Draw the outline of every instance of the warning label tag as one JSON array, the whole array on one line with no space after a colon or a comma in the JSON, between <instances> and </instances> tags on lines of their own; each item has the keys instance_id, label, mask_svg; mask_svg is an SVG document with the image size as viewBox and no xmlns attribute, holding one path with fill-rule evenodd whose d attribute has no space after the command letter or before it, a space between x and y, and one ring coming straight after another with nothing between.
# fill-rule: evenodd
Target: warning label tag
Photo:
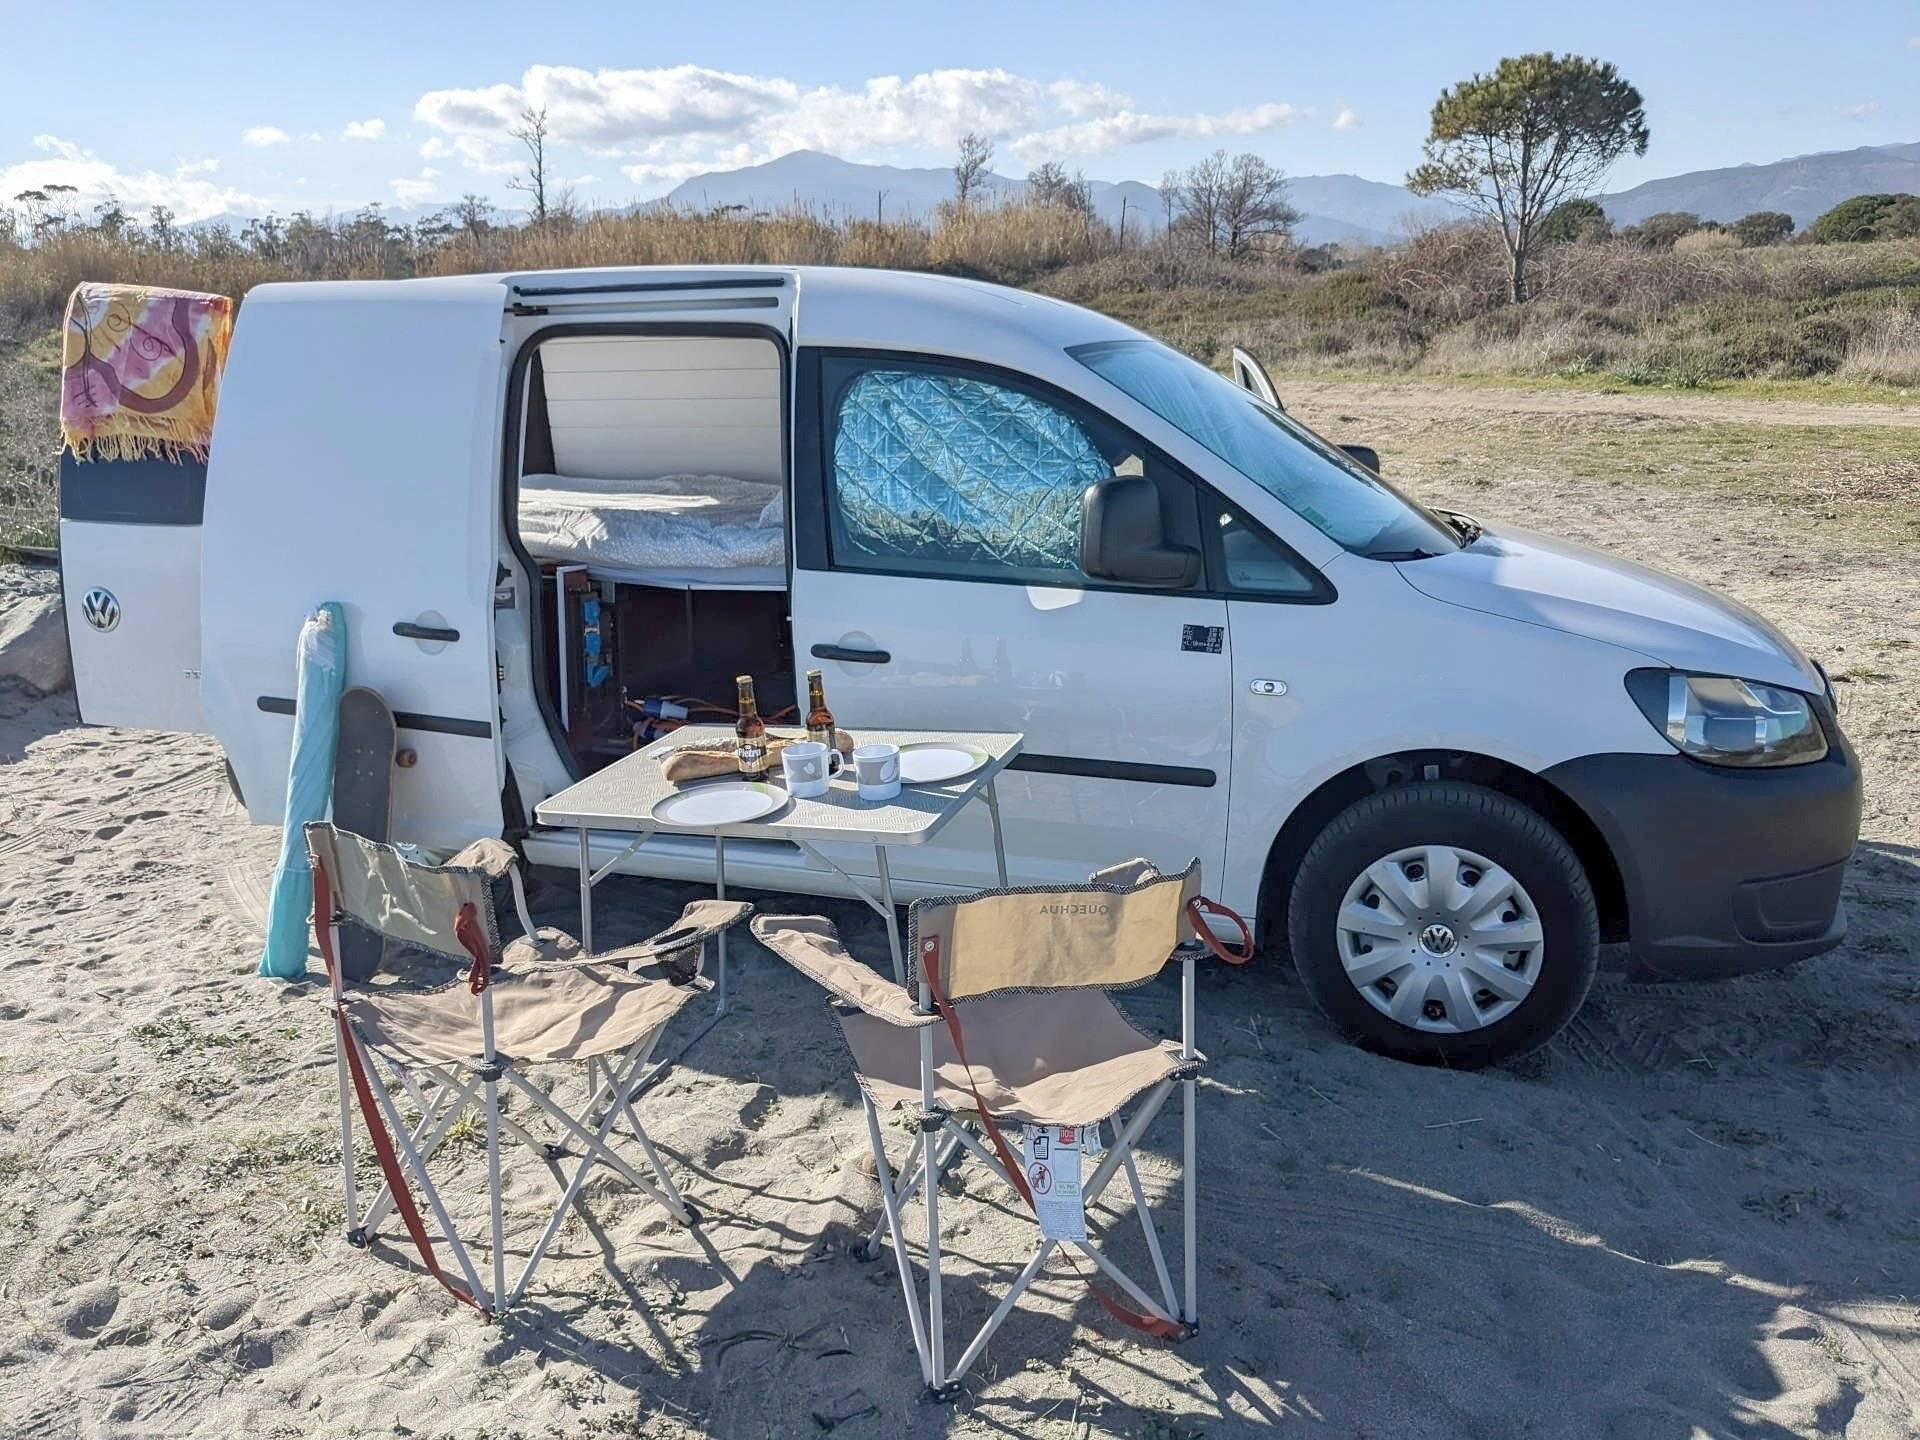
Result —
<instances>
[{"instance_id":1,"label":"warning label tag","mask_svg":"<svg viewBox=\"0 0 1920 1440\"><path fill-rule=\"evenodd\" d=\"M1085 1241L1087 1237L1082 1184L1081 1156L1085 1130L1074 1126L1040 1126L1028 1124L1023 1127L1027 1178L1042 1235L1053 1240Z\"/></svg>"}]
</instances>

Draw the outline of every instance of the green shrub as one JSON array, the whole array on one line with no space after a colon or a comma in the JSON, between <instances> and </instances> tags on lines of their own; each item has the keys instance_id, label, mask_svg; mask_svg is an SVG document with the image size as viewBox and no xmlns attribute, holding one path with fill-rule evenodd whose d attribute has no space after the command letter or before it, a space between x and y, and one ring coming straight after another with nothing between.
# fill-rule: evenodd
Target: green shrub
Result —
<instances>
[{"instance_id":1,"label":"green shrub","mask_svg":"<svg viewBox=\"0 0 1920 1440\"><path fill-rule=\"evenodd\" d=\"M1868 194L1851 197L1820 216L1808 227L1807 237L1815 243L1855 243L1876 240L1920 237L1920 196L1909 194Z\"/></svg>"},{"instance_id":2,"label":"green shrub","mask_svg":"<svg viewBox=\"0 0 1920 1440\"><path fill-rule=\"evenodd\" d=\"M1607 240L1613 233L1612 222L1598 202L1584 197L1563 202L1548 213L1541 223L1537 238L1544 244L1591 243Z\"/></svg>"},{"instance_id":3,"label":"green shrub","mask_svg":"<svg viewBox=\"0 0 1920 1440\"><path fill-rule=\"evenodd\" d=\"M1670 250L1680 238L1704 229L1718 229L1718 225L1690 212L1657 212L1639 223L1619 231L1621 238L1644 249L1655 250Z\"/></svg>"},{"instance_id":4,"label":"green shrub","mask_svg":"<svg viewBox=\"0 0 1920 1440\"><path fill-rule=\"evenodd\" d=\"M1743 247L1756 247L1778 244L1790 238L1795 228L1792 216L1780 211L1759 211L1743 216L1728 228Z\"/></svg>"}]
</instances>

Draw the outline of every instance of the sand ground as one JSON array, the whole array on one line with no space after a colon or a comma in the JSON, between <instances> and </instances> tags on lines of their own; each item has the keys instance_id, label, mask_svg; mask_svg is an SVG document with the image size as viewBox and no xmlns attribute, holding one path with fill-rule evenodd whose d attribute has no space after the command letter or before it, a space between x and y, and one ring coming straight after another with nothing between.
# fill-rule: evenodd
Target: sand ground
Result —
<instances>
[{"instance_id":1,"label":"sand ground","mask_svg":"<svg viewBox=\"0 0 1920 1440\"><path fill-rule=\"evenodd\" d=\"M25 1436L1221 1435L1894 1437L1920 1435L1920 944L1920 570L1909 544L1873 547L1792 503L1587 477L1550 450L1515 458L1499 408L1318 384L1288 398L1339 438L1371 440L1420 495L1607 546L1723 589L1774 617L1846 679L1844 720L1868 770L1867 818L1847 889L1854 931L1842 950L1787 972L1704 986L1643 986L1605 975L1575 1025L1540 1056L1480 1075L1419 1070L1363 1054L1334 1037L1280 966L1204 973L1199 1008L1211 1064L1201 1097L1203 1332L1176 1349L1118 1332L1067 1271L1050 1273L1001 1333L956 1408L925 1408L893 1274L843 1253L876 1204L854 1092L817 991L745 938L735 948L735 1010L640 1108L676 1175L711 1220L691 1235L610 1179L591 1182L525 1310L489 1326L453 1305L391 1240L367 1255L341 1243L330 1038L315 986L251 978L273 837L236 813L210 740L76 728L71 700L0 696L0 1434ZM942 1212L962 1268L947 1293L955 1328L983 1317L1025 1244L1020 1216L965 1170ZM603 888L602 935L638 938L697 890L622 879ZM510 1193L510 1248L524 1252L555 1185L522 1155ZM1170 1225L1178 1136L1168 1116L1148 1135L1145 1180ZM478 1236L479 1147L463 1142L442 1172L466 1233ZM1698 417L1647 415L1628 401L1562 424L1585 444L1621 423L1684 426ZM1143 1024L1171 1027L1176 997L1165 983L1124 998ZM535 905L544 920L574 924L570 878L551 874ZM865 954L884 949L866 912L803 900L834 915ZM1115 1226L1121 1260L1143 1263L1137 1232Z\"/></svg>"}]
</instances>

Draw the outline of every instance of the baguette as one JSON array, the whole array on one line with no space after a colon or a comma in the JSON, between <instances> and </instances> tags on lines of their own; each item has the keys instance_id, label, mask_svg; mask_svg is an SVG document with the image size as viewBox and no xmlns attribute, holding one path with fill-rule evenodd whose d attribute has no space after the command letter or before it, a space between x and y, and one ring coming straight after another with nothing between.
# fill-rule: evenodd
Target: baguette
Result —
<instances>
[{"instance_id":1,"label":"baguette","mask_svg":"<svg viewBox=\"0 0 1920 1440\"><path fill-rule=\"evenodd\" d=\"M670 749L660 756L663 775L671 783L678 785L700 780L738 774L737 740L717 740L690 744ZM803 740L804 736L769 736L766 742L768 775L778 774L780 767L780 754L787 745ZM850 759L853 746L852 737L843 731L835 731L835 743L843 758Z\"/></svg>"}]
</instances>

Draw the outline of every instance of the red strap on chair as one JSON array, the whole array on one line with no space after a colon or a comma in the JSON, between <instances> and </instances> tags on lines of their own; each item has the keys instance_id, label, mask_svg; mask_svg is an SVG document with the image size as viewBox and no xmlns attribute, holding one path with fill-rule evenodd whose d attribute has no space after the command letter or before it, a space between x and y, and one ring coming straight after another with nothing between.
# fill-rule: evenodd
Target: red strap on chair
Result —
<instances>
[{"instance_id":1,"label":"red strap on chair","mask_svg":"<svg viewBox=\"0 0 1920 1440\"><path fill-rule=\"evenodd\" d=\"M470 993L478 997L489 987L492 965L484 933L478 921L474 905L470 902L461 907L455 921L455 935L472 960L467 979Z\"/></svg>"},{"instance_id":2,"label":"red strap on chair","mask_svg":"<svg viewBox=\"0 0 1920 1440\"><path fill-rule=\"evenodd\" d=\"M940 943L937 937L923 940L920 958L936 1008L944 1020L966 1074L976 1111L1005 1172L1029 1208L1038 1211L1022 1166L1017 1163L1003 1134L982 1100L966 1055L962 1030L956 1011L945 994L939 975ZM1185 1333L1183 1326L1131 1308L1113 1297L1080 1270L1077 1263L1063 1251L1092 1294L1115 1320L1157 1338L1172 1340L1182 1338Z\"/></svg>"},{"instance_id":3,"label":"red strap on chair","mask_svg":"<svg viewBox=\"0 0 1920 1440\"><path fill-rule=\"evenodd\" d=\"M1244 918L1231 908L1204 896L1196 896L1187 904L1187 917L1201 943L1218 959L1230 965L1244 965L1254 957L1254 941L1250 928ZM1238 951L1231 950L1218 943L1204 917L1209 914L1218 915L1229 920L1240 932L1242 944Z\"/></svg>"},{"instance_id":4,"label":"red strap on chair","mask_svg":"<svg viewBox=\"0 0 1920 1440\"><path fill-rule=\"evenodd\" d=\"M397 1209L426 1269L450 1294L490 1319L492 1311L447 1277L439 1265L423 1221L414 1202L390 1136L382 1120L342 1005L335 1005L335 1017L359 1105L379 1163ZM331 897L329 880L322 865L312 864L316 937L331 981L336 976L336 963L331 944ZM471 922L470 906L463 908L461 919Z\"/></svg>"}]
</instances>

